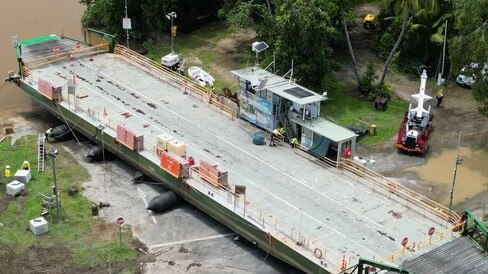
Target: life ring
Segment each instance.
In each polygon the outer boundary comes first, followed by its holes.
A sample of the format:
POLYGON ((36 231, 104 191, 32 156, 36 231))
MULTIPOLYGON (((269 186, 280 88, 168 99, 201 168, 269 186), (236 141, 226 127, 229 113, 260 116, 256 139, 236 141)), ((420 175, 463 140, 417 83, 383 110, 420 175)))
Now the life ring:
POLYGON ((322 259, 322 255, 323 255, 321 250, 319 248, 315 248, 314 251, 314 256, 319 259, 322 259))

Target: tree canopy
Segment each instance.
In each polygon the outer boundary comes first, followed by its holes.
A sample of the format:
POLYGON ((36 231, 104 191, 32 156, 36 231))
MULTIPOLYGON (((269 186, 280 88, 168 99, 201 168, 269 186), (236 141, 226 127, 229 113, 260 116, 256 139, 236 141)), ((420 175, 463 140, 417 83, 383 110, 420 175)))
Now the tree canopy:
POLYGON ((256 1, 230 1, 234 4, 228 12, 227 19, 232 28, 244 28, 254 23, 257 30, 258 37, 270 45, 271 50, 266 53, 266 61, 270 62, 275 55, 276 69, 283 74, 289 70, 293 60, 294 76, 301 84, 314 88, 319 86, 325 73, 330 71, 333 50, 331 44, 340 34, 340 11, 337 1, 325 0, 281 0, 254 2, 256 1))

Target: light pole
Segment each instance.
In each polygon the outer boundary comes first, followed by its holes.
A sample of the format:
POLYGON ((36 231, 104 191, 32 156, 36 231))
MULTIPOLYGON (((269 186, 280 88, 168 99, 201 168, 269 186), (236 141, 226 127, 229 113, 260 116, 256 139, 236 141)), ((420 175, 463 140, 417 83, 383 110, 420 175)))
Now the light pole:
POLYGON ((60 209, 59 192, 56 179, 55 160, 56 156, 58 152, 56 149, 54 149, 47 155, 51 157, 52 166, 53 176, 53 180, 54 186, 53 188, 56 201, 57 214, 58 224, 61 220, 60 209))
POLYGON ((177 16, 177 15, 174 11, 169 13, 166 16, 167 19, 171 21, 171 52, 174 53, 174 38, 173 27, 174 29, 173 21, 177 16))
POLYGON ((129 49, 129 29, 131 29, 131 22, 129 17, 128 19, 128 13, 127 0, 125 0, 125 18, 123 20, 123 29, 127 30, 126 31, 126 45, 129 49))
POLYGON ((461 132, 460 130, 458 138, 457 153, 455 160, 455 164, 453 172, 452 183, 450 194, 449 209, 451 212, 452 208, 453 194, 454 190, 457 172, 458 165, 461 165, 463 160, 460 156, 459 153, 459 149, 461 137, 461 132))

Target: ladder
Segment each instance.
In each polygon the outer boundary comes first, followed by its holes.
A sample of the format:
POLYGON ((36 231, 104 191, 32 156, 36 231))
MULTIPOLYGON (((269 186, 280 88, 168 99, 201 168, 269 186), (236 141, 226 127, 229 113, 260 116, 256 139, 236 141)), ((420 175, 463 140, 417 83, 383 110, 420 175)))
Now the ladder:
POLYGON ((295 137, 295 133, 289 120, 287 116, 282 114, 282 115, 279 116, 280 119, 279 119, 281 123, 285 130, 285 136, 289 143, 291 139, 295 137))
POLYGON ((42 172, 44 171, 45 147, 45 135, 43 134, 39 134, 38 137, 38 172, 42 172))

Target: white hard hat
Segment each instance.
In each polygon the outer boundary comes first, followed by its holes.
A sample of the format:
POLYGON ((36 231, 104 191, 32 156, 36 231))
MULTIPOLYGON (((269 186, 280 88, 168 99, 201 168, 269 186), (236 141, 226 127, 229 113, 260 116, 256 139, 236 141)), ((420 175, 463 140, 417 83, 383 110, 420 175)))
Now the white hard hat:
POLYGON ((6 165, 6 169, 10 169, 10 166, 8 165, 6 165))

